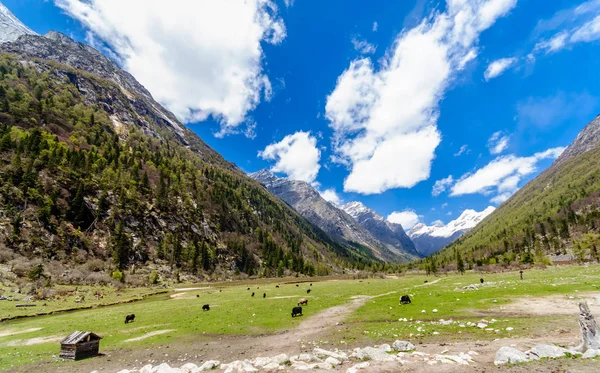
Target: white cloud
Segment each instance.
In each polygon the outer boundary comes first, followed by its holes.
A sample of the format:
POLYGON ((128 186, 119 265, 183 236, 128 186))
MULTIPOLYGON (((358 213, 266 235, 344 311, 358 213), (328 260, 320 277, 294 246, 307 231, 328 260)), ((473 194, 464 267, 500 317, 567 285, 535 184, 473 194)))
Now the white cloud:
POLYGON ((245 122, 249 112, 270 95, 270 83, 263 70, 264 55, 261 43, 279 44, 286 36, 284 23, 277 15, 277 8, 271 0, 234 0, 230 1, 212 0, 197 1, 191 0, 168 1, 164 0, 55 0, 56 5, 77 20, 111 47, 122 62, 124 68, 131 73, 163 104, 186 122, 202 121, 211 116, 221 123, 221 134, 239 132, 236 128, 245 122))
POLYGON ((484 77, 486 81, 488 81, 501 75, 505 71, 509 68, 514 65, 517 60, 516 58, 504 58, 491 62, 484 73, 484 77))
MULTIPOLYGON (((437 196, 446 191, 449 186, 454 182, 452 175, 450 175, 447 177, 436 181, 432 189, 432 196, 437 196)), ((442 205, 442 209, 446 206, 442 205)))
POLYGON ((406 230, 410 229, 414 226, 420 221, 420 217, 418 216, 414 210, 407 209, 399 212, 392 212, 386 219, 392 223, 399 224, 406 230))
POLYGON ((375 53, 376 49, 376 46, 367 42, 367 41, 358 37, 354 37, 351 41, 354 47, 354 49, 362 54, 371 54, 375 53))
POLYGON ((555 53, 576 43, 589 42, 600 40, 600 8, 600 0, 591 0, 572 8, 564 9, 556 13, 551 19, 540 21, 536 29, 537 33, 542 33, 550 31, 556 31, 551 37, 542 40, 535 45, 534 52, 544 52, 547 54, 555 53))
POLYGON ((374 22, 373 23, 372 30, 373 32, 377 32, 378 28, 378 22, 376 21, 374 22))
POLYGON ((294 5, 294 1, 296 0, 284 0, 284 5, 285 3, 286 7, 290 7, 294 5))
POLYGON ((316 138, 311 136, 310 132, 300 132, 285 136, 280 142, 268 145, 264 150, 258 153, 258 156, 266 160, 272 160, 276 161, 275 165, 270 169, 273 172, 278 172, 286 174, 290 180, 299 180, 314 184, 320 168, 320 150, 316 147, 317 142, 316 138))
POLYGON ((468 154, 470 153, 470 149, 468 149, 468 145, 467 144, 463 144, 457 153, 454 153, 454 156, 457 157, 463 154, 468 154))
POLYGON ((343 202, 341 198, 333 188, 331 188, 323 191, 319 191, 319 192, 321 196, 322 197, 329 202, 334 203, 332 204, 340 206, 343 202))
POLYGON ((344 183, 344 190, 365 194, 380 193, 386 190, 401 187, 409 188, 428 178, 435 151, 442 138, 436 126, 439 113, 439 103, 452 80, 469 59, 476 57, 475 49, 479 34, 514 7, 516 0, 450 0, 444 13, 433 13, 414 28, 402 31, 376 68, 370 58, 355 59, 338 79, 335 89, 327 98, 326 115, 334 132, 332 141, 334 153, 333 159, 350 167, 350 172, 344 183))
POLYGON ((500 131, 493 134, 489 139, 487 145, 490 153, 494 155, 502 153, 508 146, 510 138, 510 136, 504 134, 500 131))
POLYGON ((503 202, 518 189, 518 184, 524 177, 537 171, 537 164, 544 159, 556 159, 564 150, 563 146, 540 152, 528 157, 517 157, 514 155, 510 155, 498 157, 483 167, 473 173, 469 173, 462 176, 454 185, 451 189, 451 196, 455 196, 478 193, 488 195, 494 193, 497 195, 492 198, 492 202, 497 203, 503 202))

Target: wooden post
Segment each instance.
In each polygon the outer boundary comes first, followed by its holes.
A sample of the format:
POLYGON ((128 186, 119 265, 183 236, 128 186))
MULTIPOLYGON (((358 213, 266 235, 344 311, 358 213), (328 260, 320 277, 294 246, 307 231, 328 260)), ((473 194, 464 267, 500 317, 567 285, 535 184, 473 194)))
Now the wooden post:
POLYGON ((592 314, 586 301, 581 301, 579 304, 580 313, 578 321, 579 322, 581 343, 575 350, 585 353, 589 349, 600 349, 600 330, 592 314))

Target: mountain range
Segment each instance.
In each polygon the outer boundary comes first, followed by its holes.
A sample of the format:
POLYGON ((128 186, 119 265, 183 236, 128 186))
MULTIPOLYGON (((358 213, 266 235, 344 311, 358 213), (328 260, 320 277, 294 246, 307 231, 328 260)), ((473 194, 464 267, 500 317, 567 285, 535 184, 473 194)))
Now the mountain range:
POLYGON ((454 241, 458 238, 478 225, 482 220, 495 211, 494 207, 490 206, 481 212, 469 209, 465 210, 458 218, 445 225, 440 222, 435 223, 429 227, 423 223, 418 223, 408 232, 408 236, 412 239, 418 251, 425 256, 431 255, 454 241))
POLYGON ((403 262, 417 258, 421 256, 415 249, 414 245, 409 239, 401 226, 387 222, 379 215, 358 202, 351 203, 342 207, 338 207, 322 198, 318 191, 306 182, 281 178, 266 170, 256 172, 248 175, 260 182, 272 193, 290 205, 303 216, 326 232, 338 241, 360 246, 367 248, 374 256, 383 260, 393 262, 403 262))

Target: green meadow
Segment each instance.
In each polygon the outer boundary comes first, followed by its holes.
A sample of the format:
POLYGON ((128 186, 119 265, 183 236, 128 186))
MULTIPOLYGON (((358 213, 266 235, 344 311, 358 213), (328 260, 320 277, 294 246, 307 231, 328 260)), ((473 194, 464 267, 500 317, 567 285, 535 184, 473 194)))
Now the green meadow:
MULTIPOLYGON (((503 313, 498 310, 512 302, 520 302, 524 297, 569 296, 600 294, 600 265, 589 265, 526 270, 522 282, 517 271, 493 274, 472 273, 435 276, 411 275, 383 279, 343 280, 329 280, 299 283, 297 287, 294 279, 275 279, 271 281, 213 284, 187 284, 172 288, 166 293, 142 297, 158 290, 154 289, 127 289, 117 294, 105 289, 104 303, 141 299, 133 302, 80 310, 8 320, 0 323, 0 370, 53 359, 59 353, 59 341, 75 330, 92 331, 102 336, 101 348, 103 352, 121 349, 143 349, 198 338, 216 338, 220 335, 257 335, 291 329, 307 318, 331 307, 351 302, 354 296, 373 296, 366 303, 350 314, 340 326, 324 331, 321 339, 341 346, 361 343, 390 342, 397 338, 426 342, 443 340, 449 342, 472 338, 485 339, 533 335, 544 328, 576 328, 576 311, 570 316, 549 317, 545 316, 522 317, 514 313, 503 313), (308 298, 303 317, 292 318, 290 314, 299 298, 308 298), (459 325, 482 320, 496 319, 489 330, 459 325), (402 294, 410 294, 413 304, 400 306, 398 300, 402 294), (464 290, 464 286, 478 284, 481 276, 486 282, 476 290, 464 290), (125 314, 136 314, 134 323, 124 324, 125 314), (439 319, 458 321, 445 325, 440 324, 439 319), (207 313, 202 310, 202 304, 209 304, 211 309, 207 313)), ((92 304, 56 301, 46 303, 47 310, 56 310, 92 304)), ((0 301, 0 317, 15 313, 15 302, 0 301)), ((36 312, 29 309, 20 312, 36 312)))

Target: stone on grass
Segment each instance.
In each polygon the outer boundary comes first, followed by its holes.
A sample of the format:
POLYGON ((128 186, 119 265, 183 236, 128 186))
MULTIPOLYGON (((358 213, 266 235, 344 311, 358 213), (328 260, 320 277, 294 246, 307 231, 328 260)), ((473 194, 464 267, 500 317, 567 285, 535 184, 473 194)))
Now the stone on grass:
POLYGON ((582 356, 582 358, 594 358, 598 356, 600 356, 600 350, 594 349, 588 349, 582 356))
POLYGON ((332 357, 328 357, 325 361, 325 363, 330 365, 335 368, 336 367, 342 364, 342 362, 341 361, 337 359, 332 357))
POLYGON ((364 362, 357 364, 347 369, 346 373, 355 373, 360 370, 368 368, 370 365, 370 363, 368 362, 364 362))
POLYGON ((314 348, 313 353, 316 357, 321 358, 332 357, 343 361, 348 360, 348 359, 347 355, 343 352, 335 352, 326 350, 319 348, 314 348))
POLYGON ((150 373, 152 369, 152 365, 150 364, 148 364, 144 366, 140 369, 139 373, 150 373))
POLYGON ((385 352, 391 352, 393 351, 390 345, 388 344, 383 344, 376 347, 385 352))
POLYGON ((173 369, 167 364, 165 363, 163 363, 159 365, 152 368, 151 373, 172 373, 173 371, 173 369))
POLYGON ((540 344, 533 347, 529 352, 532 356, 533 355, 538 358, 556 358, 563 357, 567 351, 566 349, 554 345, 544 344, 540 344))
POLYGON ((388 354, 384 351, 380 349, 372 347, 367 347, 363 348, 359 348, 355 349, 354 355, 357 359, 362 360, 387 361, 395 360, 393 356, 388 354))
POLYGON ((402 352, 411 351, 415 349, 415 347, 412 343, 405 341, 396 340, 393 344, 393 347, 395 351, 402 352))
POLYGON ((526 354, 514 348, 510 347, 504 346, 497 351, 496 356, 494 362, 495 365, 501 365, 509 363, 513 364, 520 363, 528 361, 528 358, 526 354))
POLYGON ((485 323, 481 322, 476 325, 476 326, 481 329, 483 329, 487 328, 488 325, 485 323))
POLYGON ((290 361, 290 359, 288 355, 284 354, 281 354, 271 358, 271 360, 279 365, 285 364, 286 363, 290 361))
POLYGON ((277 370, 281 370, 284 369, 283 367, 278 364, 274 362, 271 362, 263 366, 263 369, 267 371, 277 370))
POLYGON ((269 364, 274 361, 270 358, 266 357, 258 357, 254 359, 253 364, 256 367, 263 367, 269 364))
POLYGON ((214 360, 209 360, 202 364, 198 369, 198 371, 208 371, 216 368, 220 366, 220 361, 214 360))
POLYGON ((185 373, 194 373, 198 368, 199 367, 195 364, 191 363, 187 363, 179 368, 185 373))

